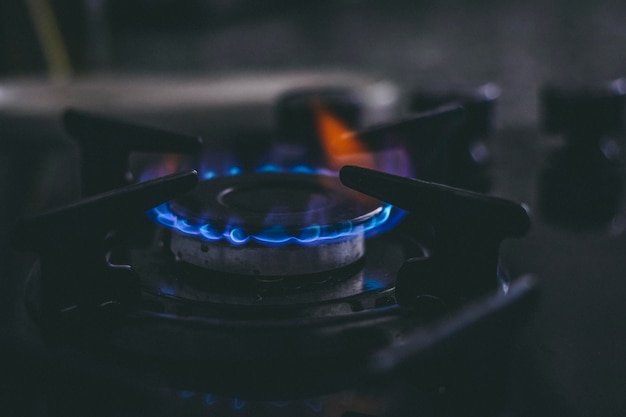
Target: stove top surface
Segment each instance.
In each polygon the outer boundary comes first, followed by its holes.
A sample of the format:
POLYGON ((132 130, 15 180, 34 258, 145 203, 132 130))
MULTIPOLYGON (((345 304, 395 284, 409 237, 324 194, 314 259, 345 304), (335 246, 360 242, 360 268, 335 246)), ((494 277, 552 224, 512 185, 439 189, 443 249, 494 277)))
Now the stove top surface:
MULTIPOLYGON (((558 222, 544 207, 545 189, 551 187, 550 176, 553 159, 563 147, 562 140, 541 132, 540 126, 526 123, 503 125, 489 138, 488 147, 492 153, 491 194, 526 203, 530 209, 533 227, 525 238, 505 241, 501 247, 502 263, 512 278, 532 272, 537 278, 541 289, 540 301, 523 326, 511 357, 513 369, 512 386, 507 408, 512 415, 614 415, 625 406, 622 396, 626 366, 621 347, 626 344, 618 319, 624 309, 622 301, 626 288, 622 276, 626 266, 621 253, 626 246, 623 198, 618 193, 619 207, 607 220, 605 213, 581 213, 576 222, 558 222), (601 219, 593 222, 595 214, 601 219)), ((9 144, 4 153, 3 196, 11 196, 11 202, 3 207, 6 228, 25 210, 66 203, 76 197, 79 187, 74 174, 78 169, 73 148, 61 132, 57 120, 61 109, 51 104, 49 109, 37 115, 24 131, 37 131, 42 143, 57 143, 34 154, 21 147, 20 141, 9 144), (18 182, 11 179, 15 172, 19 173, 18 182), (58 187, 59 182, 70 186, 58 187)), ((32 415, 48 415, 36 410, 37 403, 50 404, 43 394, 29 391, 30 381, 37 377, 45 363, 31 342, 34 325, 26 318, 24 305, 13 294, 22 294, 33 256, 12 252, 2 261, 7 290, 3 295, 3 365, 11 370, 12 381, 6 396, 7 403, 33 410, 32 415)), ((163 396, 170 399, 164 403, 152 396, 128 396, 125 387, 116 392, 124 402, 140 407, 150 404, 160 404, 153 412, 165 415, 163 407, 178 407, 191 413, 199 411, 239 410, 246 415, 279 415, 296 410, 299 415, 319 415, 320 410, 342 409, 338 404, 362 393, 343 393, 331 398, 305 400, 288 406, 280 399, 269 405, 218 394, 172 391, 163 396)), ((22 132, 23 120, 29 120, 28 105, 19 104, 20 110, 14 111, 10 102, 2 110, 1 117, 10 121, 10 132, 22 132)), ((6 89, 22 100, 41 87, 8 83, 6 89)), ((625 178, 623 155, 619 154, 615 164, 619 178, 625 178)), ((373 415, 377 410, 366 405, 349 416, 373 415)), ((137 116, 142 121, 155 121, 150 111, 142 108, 137 116)), ((208 127, 211 123, 194 116, 194 122, 186 126, 193 130, 194 124, 208 127)), ((181 114, 172 116, 174 128, 183 125, 181 114)), ((90 399, 102 403, 102 394, 88 393, 90 399)), ((84 86, 100 85, 101 80, 85 80, 84 86)), ((87 359, 75 356, 77 370, 87 359)), ((157 118, 163 126, 170 123, 159 114, 157 118)), ((52 88, 62 92, 65 88, 44 86, 42 92, 52 88)), ((578 199, 582 210, 587 202, 583 196, 578 199)), ((75 352, 60 352, 72 359, 75 352)), ((213 117, 220 120, 222 112, 216 111, 213 117)), ((105 99, 101 109, 111 109, 105 99)), ((370 397, 366 394, 362 404, 368 404, 370 397)), ((3 237, 3 246, 8 247, 8 239, 3 237)), ((106 80, 111 83, 118 88, 117 80, 106 80)), ((81 390, 70 380, 70 386, 81 390)))

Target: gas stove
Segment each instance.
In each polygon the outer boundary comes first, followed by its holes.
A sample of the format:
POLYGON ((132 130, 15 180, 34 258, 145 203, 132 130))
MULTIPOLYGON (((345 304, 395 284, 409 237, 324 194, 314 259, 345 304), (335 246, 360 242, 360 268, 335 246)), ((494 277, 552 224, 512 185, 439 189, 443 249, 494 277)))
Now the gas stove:
POLYGON ((599 240, 620 235, 621 172, 613 134, 621 125, 622 83, 589 91, 546 89, 544 96, 546 126, 567 140, 538 142, 527 129, 493 132, 493 109, 500 91, 492 84, 462 89, 401 91, 391 83, 343 72, 227 77, 190 81, 92 79, 64 86, 14 83, 1 90, 13 98, 3 115, 11 141, 15 176, 25 159, 42 171, 19 174, 20 186, 4 191, 16 201, 4 209, 11 229, 8 287, 3 317, 8 326, 1 343, 12 383, 10 403, 36 415, 175 415, 325 416, 362 417, 420 415, 502 415, 523 413, 525 398, 543 398, 529 386, 546 386, 534 372, 546 357, 532 344, 538 284, 530 273, 545 275, 564 262, 544 256, 562 233, 595 233, 599 240), (585 169, 607 186, 584 186, 585 194, 577 193, 581 180, 571 170, 583 155, 596 155, 585 169), (36 144, 36 152, 21 148, 25 142, 36 144), (533 365, 520 371, 519 360, 533 365), (531 229, 528 211, 536 215, 531 229))

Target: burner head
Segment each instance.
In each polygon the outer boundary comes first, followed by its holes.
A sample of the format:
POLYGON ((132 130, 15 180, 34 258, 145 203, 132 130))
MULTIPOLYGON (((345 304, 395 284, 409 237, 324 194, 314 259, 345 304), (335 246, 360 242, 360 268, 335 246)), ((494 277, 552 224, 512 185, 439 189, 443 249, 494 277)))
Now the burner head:
POLYGON ((156 220, 174 229, 170 245, 172 252, 182 261, 206 268, 235 274, 273 276, 312 274, 343 267, 358 261, 364 254, 364 234, 387 219, 391 208, 374 199, 349 189, 333 176, 289 173, 259 173, 215 178, 201 183, 194 191, 155 210, 156 220))

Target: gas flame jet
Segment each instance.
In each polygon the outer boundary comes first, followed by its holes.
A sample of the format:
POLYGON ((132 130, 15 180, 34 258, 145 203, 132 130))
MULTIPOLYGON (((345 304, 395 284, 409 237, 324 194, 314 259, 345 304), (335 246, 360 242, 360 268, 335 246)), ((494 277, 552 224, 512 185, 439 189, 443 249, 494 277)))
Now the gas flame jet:
POLYGON ((329 168, 334 171, 339 171, 344 165, 355 165, 372 169, 376 168, 376 163, 375 158, 371 151, 345 123, 335 116, 318 101, 313 104, 318 133, 320 138, 320 144, 324 153, 329 168))

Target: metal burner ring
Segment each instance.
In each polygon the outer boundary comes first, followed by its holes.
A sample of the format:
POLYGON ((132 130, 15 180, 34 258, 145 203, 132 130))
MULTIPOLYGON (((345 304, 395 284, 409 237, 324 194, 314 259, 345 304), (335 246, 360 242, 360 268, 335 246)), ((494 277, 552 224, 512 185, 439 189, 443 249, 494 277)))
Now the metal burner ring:
POLYGON ((173 233, 170 245, 172 251, 180 260, 209 269, 245 275, 277 276, 311 274, 339 268, 358 261, 365 253, 364 232, 385 209, 381 202, 344 187, 337 178, 320 175, 285 173, 263 173, 216 178, 203 182, 192 192, 168 204, 175 222, 183 222, 187 227, 180 227, 173 233))

